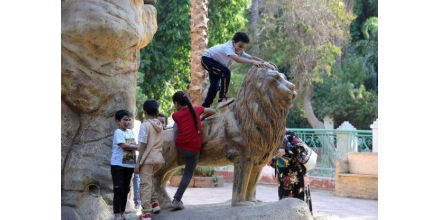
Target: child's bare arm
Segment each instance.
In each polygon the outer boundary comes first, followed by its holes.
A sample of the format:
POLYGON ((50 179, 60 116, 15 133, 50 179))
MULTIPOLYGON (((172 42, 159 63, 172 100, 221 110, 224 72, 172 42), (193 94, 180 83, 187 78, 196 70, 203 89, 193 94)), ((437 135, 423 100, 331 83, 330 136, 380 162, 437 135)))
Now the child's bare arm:
POLYGON ((264 67, 264 63, 261 61, 256 60, 252 59, 249 59, 244 57, 234 56, 230 56, 230 58, 234 60, 234 61, 238 63, 242 63, 246 64, 247 63, 259 66, 260 67, 264 67))
POLYGON ((125 150, 138 150, 138 147, 140 147, 136 144, 123 143, 119 143, 118 146, 119 146, 125 150))
POLYGON ((201 120, 203 120, 208 117, 216 113, 215 109, 209 108, 204 108, 204 113, 201 117, 201 120))
POLYGON ((277 67, 277 65, 269 61, 266 61, 260 58, 253 56, 252 55, 252 59, 263 62, 266 62, 271 64, 276 67, 277 67))
POLYGON ((263 62, 267 62, 266 61, 258 57, 252 56, 252 59, 263 62))
POLYGON ((147 143, 141 143, 143 142, 139 143, 140 147, 139 145, 139 159, 137 161, 137 165, 139 162, 139 160, 145 151, 147 147, 147 143))
POLYGON ((142 142, 140 143, 139 144, 139 155, 137 159, 134 171, 134 173, 138 174, 139 173, 140 161, 146 149, 147 144, 142 142))

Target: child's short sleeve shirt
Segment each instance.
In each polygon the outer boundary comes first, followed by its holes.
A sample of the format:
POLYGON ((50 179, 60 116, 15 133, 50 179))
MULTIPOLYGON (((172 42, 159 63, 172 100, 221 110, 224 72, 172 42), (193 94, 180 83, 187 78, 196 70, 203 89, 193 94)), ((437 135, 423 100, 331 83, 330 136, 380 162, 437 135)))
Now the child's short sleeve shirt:
POLYGON ((136 163, 136 161, 135 150, 125 150, 117 144, 122 143, 135 143, 135 137, 133 131, 130 129, 126 129, 126 131, 124 131, 120 129, 116 129, 113 138, 112 148, 111 165, 115 165, 130 168, 134 168, 136 163))
POLYGON ((202 56, 205 56, 213 59, 223 65, 229 68, 236 61, 234 61, 229 57, 232 56, 241 56, 249 59, 253 58, 251 56, 243 51, 242 54, 236 54, 231 40, 227 42, 227 43, 219 45, 214 46, 205 51, 202 56))
MULTIPOLYGON (((184 108, 172 114, 172 117, 177 126, 178 130, 178 135, 175 141, 176 145, 177 146, 187 151, 196 152, 200 151, 202 143, 202 137, 198 133, 196 129, 194 124, 194 120, 189 108, 184 108)), ((196 114, 196 118, 198 125, 199 130, 202 132, 202 127, 200 119, 200 115, 204 112, 204 107, 200 106, 193 106, 196 114)))
POLYGON ((140 128, 138 141, 140 142, 138 143, 147 143, 148 133, 145 126, 143 125, 141 125, 140 128))

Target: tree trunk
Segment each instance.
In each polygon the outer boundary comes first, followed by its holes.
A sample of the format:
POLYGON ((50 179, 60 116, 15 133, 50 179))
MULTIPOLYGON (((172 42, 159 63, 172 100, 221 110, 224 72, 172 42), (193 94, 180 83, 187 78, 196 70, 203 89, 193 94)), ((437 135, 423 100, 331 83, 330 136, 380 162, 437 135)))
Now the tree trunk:
POLYGON ((191 0, 191 11, 190 24, 191 32, 190 36, 191 40, 191 60, 190 64, 191 72, 191 81, 187 88, 189 93, 190 99, 193 105, 201 105, 203 101, 206 96, 206 88, 208 81, 207 72, 202 68, 201 63, 201 57, 204 50, 206 49, 208 41, 207 38, 208 31, 207 4, 207 0, 191 0))
MULTIPOLYGON (((313 108, 311 103, 313 90, 312 86, 308 85, 308 86, 303 85, 303 94, 302 98, 303 102, 303 105, 307 119, 309 123, 313 128, 314 129, 325 129, 324 124, 323 122, 318 119, 315 115, 313 111, 313 108)), ((328 160, 328 166, 334 168, 335 166, 337 158, 338 159, 335 147, 331 139, 327 138, 322 138, 320 139, 323 149, 323 151, 327 153, 324 156, 329 159, 328 160)), ((316 152, 318 153, 318 157, 322 158, 322 152, 316 152)), ((318 162, 319 164, 322 162, 318 162)))
POLYGON ((252 38, 253 45, 251 49, 251 55, 258 54, 259 50, 258 42, 259 36, 257 26, 258 28, 259 9, 258 0, 252 0, 251 11, 251 30, 253 33, 253 40, 252 38))
POLYGON ((307 119, 310 125, 315 129, 324 129, 324 123, 321 121, 315 116, 311 102, 312 98, 312 94, 313 90, 311 85, 309 85, 303 84, 302 95, 303 105, 307 119))

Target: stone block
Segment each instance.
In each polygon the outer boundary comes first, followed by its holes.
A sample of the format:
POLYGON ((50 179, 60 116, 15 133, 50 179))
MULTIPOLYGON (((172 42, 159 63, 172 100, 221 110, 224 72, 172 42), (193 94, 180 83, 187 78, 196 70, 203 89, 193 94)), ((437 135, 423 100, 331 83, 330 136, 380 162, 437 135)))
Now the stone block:
POLYGON ((369 199, 378 199, 378 168, 377 164, 378 157, 377 153, 367 153, 369 152, 357 153, 348 153, 345 160, 338 160, 336 166, 335 196, 369 199), (348 170, 345 168, 348 167, 348 170))

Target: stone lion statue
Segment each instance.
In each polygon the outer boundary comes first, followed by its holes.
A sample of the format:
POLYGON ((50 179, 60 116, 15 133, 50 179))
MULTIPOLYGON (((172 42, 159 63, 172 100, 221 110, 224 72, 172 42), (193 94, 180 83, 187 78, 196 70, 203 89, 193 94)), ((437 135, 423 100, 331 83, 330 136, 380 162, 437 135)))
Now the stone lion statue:
MULTIPOLYGON (((232 200, 232 206, 245 205, 256 201, 253 196, 261 171, 271 156, 275 155, 282 144, 284 139, 288 109, 293 106, 293 102, 296 97, 295 85, 286 80, 285 75, 277 71, 276 66, 267 63, 265 68, 252 67, 246 75, 235 102, 224 108, 212 119, 202 121, 203 133, 203 144, 200 154, 198 166, 219 166, 234 165, 234 176, 232 200)), ((165 188, 167 182, 178 168, 184 166, 184 156, 179 154, 175 148, 172 130, 163 131, 164 139, 163 154, 166 162, 156 174, 154 183, 161 204, 168 204, 171 200, 165 188)))

